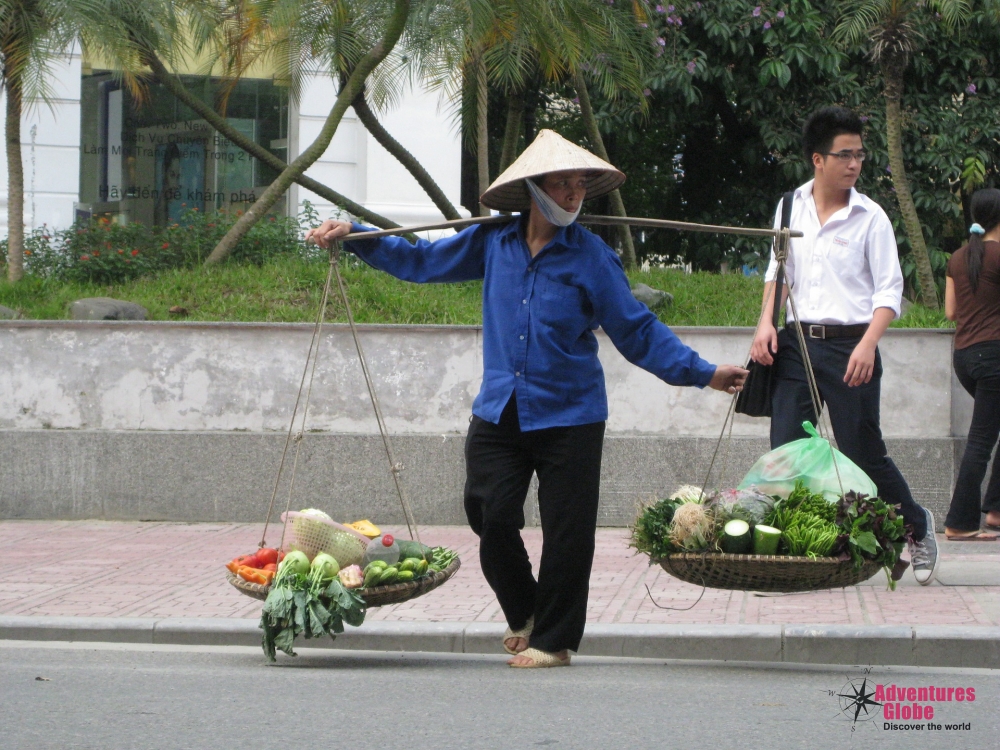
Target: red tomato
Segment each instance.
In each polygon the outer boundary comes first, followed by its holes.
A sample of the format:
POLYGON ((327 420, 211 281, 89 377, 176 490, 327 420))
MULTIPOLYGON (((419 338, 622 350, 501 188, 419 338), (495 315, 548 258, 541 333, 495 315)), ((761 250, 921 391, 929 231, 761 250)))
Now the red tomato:
POLYGON ((255 553, 250 555, 242 556, 235 558, 239 565, 250 567, 256 569, 262 568, 260 561, 255 553))
POLYGON ((256 556, 260 564, 258 567, 264 568, 267 565, 272 563, 276 564, 278 560, 278 550, 271 548, 262 548, 257 551, 256 556))
POLYGON ((269 563, 265 565, 264 564, 263 570, 268 571, 276 571, 277 569, 277 564, 275 563, 269 563))

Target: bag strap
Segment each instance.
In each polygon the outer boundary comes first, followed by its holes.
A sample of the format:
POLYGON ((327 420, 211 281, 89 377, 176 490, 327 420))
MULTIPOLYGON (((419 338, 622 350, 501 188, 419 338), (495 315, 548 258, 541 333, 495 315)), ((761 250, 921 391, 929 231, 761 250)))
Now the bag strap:
MULTIPOLYGON (((784 265, 778 267, 775 281, 772 320, 773 326, 777 329, 780 317, 782 292, 784 280, 784 265)), ((784 194, 782 198, 782 204, 780 228, 784 229, 789 227, 794 193, 792 190, 784 194)))

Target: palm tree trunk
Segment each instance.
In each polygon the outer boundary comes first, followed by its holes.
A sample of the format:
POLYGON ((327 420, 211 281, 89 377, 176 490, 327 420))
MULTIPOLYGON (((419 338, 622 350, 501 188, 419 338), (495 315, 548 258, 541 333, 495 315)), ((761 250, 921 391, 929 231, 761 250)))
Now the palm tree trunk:
MULTIPOLYGON (((577 70, 574 82, 578 95, 582 117, 589 138, 593 144, 598 156, 610 164, 609 158, 600 133, 589 96, 587 85, 582 73, 577 70)), ((630 228, 626 226, 619 226, 618 231, 622 249, 622 259, 624 267, 630 270, 635 268, 637 264, 634 246, 630 228)), ((625 218, 627 217, 620 191, 616 189, 609 194, 610 207, 612 215, 625 218)))
POLYGON ((389 134, 369 107, 363 92, 353 101, 353 107, 359 119, 372 136, 381 145, 406 168, 448 221, 462 218, 441 189, 418 160, 404 147, 389 134))
MULTIPOLYGON (((203 100, 193 95, 176 76, 172 75, 153 51, 147 50, 146 59, 157 80, 167 88, 173 96, 197 113, 217 131, 234 144, 280 173, 284 171, 288 165, 269 151, 237 130, 221 115, 203 100)), ((398 224, 372 211, 305 175, 297 175, 295 182, 329 201, 351 214, 381 228, 396 228, 398 224)))
POLYGON ((392 16, 388 21, 383 39, 363 57, 340 90, 337 99, 316 140, 289 165, 282 172, 265 190, 259 199, 236 222, 218 244, 206 260, 207 265, 220 263, 228 257, 239 241, 254 224, 268 212, 295 180, 325 152, 348 108, 361 91, 369 74, 391 51, 402 34, 409 14, 410 0, 396 0, 392 16))
MULTIPOLYGON (((474 69, 476 92, 476 150, 477 156, 478 190, 480 196, 485 193, 490 184, 489 173, 488 98, 488 84, 485 66, 480 58, 474 62, 474 69)), ((490 210, 480 202, 479 211, 480 216, 489 216, 490 210)))
POLYGON ((19 75, 8 73, 6 84, 6 150, 8 170, 8 237, 7 274, 9 282, 17 282, 23 278, 24 238, 24 180, 21 147, 21 128, 22 94, 19 75))
POLYGON ((929 309, 939 310, 939 299, 928 252, 917 212, 910 189, 904 165, 902 142, 902 121, 900 101, 901 95, 903 66, 888 60, 883 66, 885 85, 887 138, 888 156, 893 184, 916 267, 918 289, 918 302, 929 309))
POLYGON ((517 158, 517 148, 521 132, 524 108, 524 89, 512 90, 508 93, 508 105, 503 144, 499 169, 500 174, 517 158))

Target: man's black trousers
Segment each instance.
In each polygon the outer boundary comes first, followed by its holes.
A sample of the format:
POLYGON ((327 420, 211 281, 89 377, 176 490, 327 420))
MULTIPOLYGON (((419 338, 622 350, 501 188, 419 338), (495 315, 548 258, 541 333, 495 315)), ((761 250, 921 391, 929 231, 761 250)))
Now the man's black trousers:
POLYGON ((480 559, 484 576, 496 595, 510 628, 520 629, 533 614, 535 620, 529 646, 548 652, 578 649, 585 627, 590 574, 594 555, 604 422, 521 432, 515 399, 512 395, 497 426, 474 415, 468 433, 465 450, 467 470, 464 505, 471 528, 480 538, 480 559), (532 474, 537 472, 539 511, 544 540, 537 581, 520 534, 525 522, 523 508, 532 474))
MULTIPOLYGON (((872 378, 868 383, 850 388, 843 380, 851 354, 860 341, 860 337, 846 337, 825 340, 806 338, 807 345, 821 399, 828 410, 838 448, 867 474, 877 486, 880 497, 888 503, 900 505, 904 521, 913 527, 915 540, 920 541, 927 531, 925 512, 915 501, 905 480, 887 452, 880 428, 880 385, 882 374, 881 356, 877 350, 872 378)), ((791 329, 779 330, 770 439, 772 449, 797 439, 809 437, 800 425, 806 420, 819 423, 811 400, 805 370, 796 335, 791 329)))

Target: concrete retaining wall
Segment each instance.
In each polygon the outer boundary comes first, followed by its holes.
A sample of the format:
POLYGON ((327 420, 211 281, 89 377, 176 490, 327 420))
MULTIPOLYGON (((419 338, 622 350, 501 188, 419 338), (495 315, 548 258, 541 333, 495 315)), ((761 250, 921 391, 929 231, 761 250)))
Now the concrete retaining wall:
MULTIPOLYGON (((263 517, 272 488, 310 337, 312 326, 280 324, 14 322, 0 324, 0 516, 8 518, 79 518, 255 521, 263 517)), ((388 424, 405 469, 403 477, 420 521, 437 524, 464 523, 460 493, 465 479, 461 446, 481 374, 481 336, 477 327, 362 326, 362 337, 388 424)), ((713 391, 671 387, 626 362, 602 335, 601 357, 606 373, 611 412, 603 467, 601 519, 608 526, 629 523, 639 500, 655 497, 681 483, 702 483, 727 410, 729 398, 713 391)), ((325 332, 292 506, 318 506, 341 518, 361 517, 396 523, 402 519, 349 331, 344 326, 328 326, 325 332)), ((943 520, 971 411, 971 400, 952 379, 950 331, 890 331, 882 345, 884 365, 882 423, 893 456, 910 482, 916 496, 943 520)), ((729 449, 721 450, 716 470, 725 474, 709 484, 733 485, 766 448, 767 421, 738 417, 729 449)), ((678 335, 710 361, 743 362, 749 346, 750 329, 678 328, 678 335)), ((536 518, 533 498, 529 498, 529 517, 536 518)))

